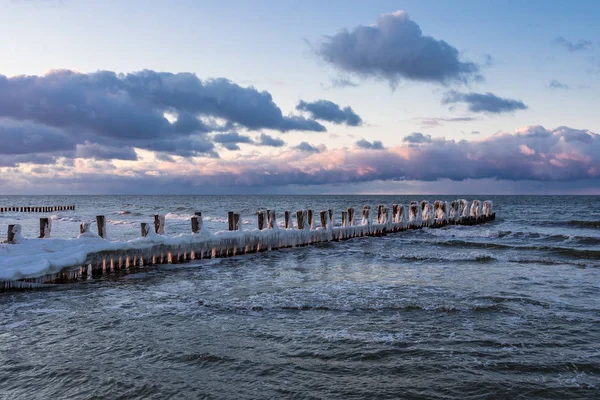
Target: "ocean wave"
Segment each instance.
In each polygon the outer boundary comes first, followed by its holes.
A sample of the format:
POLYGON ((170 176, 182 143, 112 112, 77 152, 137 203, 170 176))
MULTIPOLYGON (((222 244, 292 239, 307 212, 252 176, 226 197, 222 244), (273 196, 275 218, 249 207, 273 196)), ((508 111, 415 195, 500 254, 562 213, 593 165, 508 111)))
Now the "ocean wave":
POLYGON ((569 256, 577 258, 583 258, 587 259, 600 260, 600 250, 586 249, 566 247, 542 245, 517 245, 483 242, 469 242, 462 240, 450 240, 448 241, 437 242, 436 245, 449 247, 468 248, 490 249, 505 250, 530 250, 545 251, 560 255, 569 256))
POLYGON ((542 221, 541 223, 542 225, 557 226, 564 226, 577 228, 581 228, 596 229, 600 228, 600 220, 569 220, 567 221, 542 221))
POLYGON ((485 263, 495 261, 498 259, 490 255, 485 254, 473 255, 456 254, 436 255, 408 255, 403 255, 397 258, 404 261, 419 261, 442 262, 474 262, 485 263))

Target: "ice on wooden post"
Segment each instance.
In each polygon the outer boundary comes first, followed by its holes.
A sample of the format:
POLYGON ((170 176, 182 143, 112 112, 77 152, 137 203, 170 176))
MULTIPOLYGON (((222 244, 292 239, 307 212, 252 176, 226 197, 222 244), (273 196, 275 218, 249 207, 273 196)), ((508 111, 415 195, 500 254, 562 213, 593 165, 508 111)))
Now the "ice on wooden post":
POLYGON ((97 228, 98 232, 98 236, 102 237, 102 238, 106 239, 106 224, 105 217, 101 215, 100 216, 96 216, 97 228))
POLYGON ((241 229, 240 218, 240 214, 238 213, 234 213, 233 216, 233 226, 235 231, 240 231, 241 229))
POLYGON ((308 209, 307 211, 308 217, 308 226, 310 230, 314 229, 314 212, 312 209, 308 209))
POLYGON ((258 210, 257 212, 258 228, 259 230, 263 230, 265 228, 266 212, 263 210, 258 210))
POLYGON ((228 214, 228 230, 231 231, 235 230, 234 223, 234 213, 233 211, 229 211, 228 214))
POLYGON ((160 235, 164 235, 165 221, 165 216, 156 214, 155 216, 154 214, 154 223, 155 233, 160 235))
POLYGON ((348 225, 350 226, 354 226, 355 224, 355 210, 353 207, 349 207, 347 210, 348 214, 348 225))
POLYGON ((493 214, 493 202, 489 200, 487 200, 483 202, 483 207, 482 212, 484 216, 489 217, 493 214))
POLYGON ((417 202, 412 201, 409 206, 409 220, 408 218, 409 223, 414 224, 418 223, 419 221, 419 206, 417 202))
POLYGON ((15 242, 15 237, 14 230, 16 225, 14 224, 9 224, 8 227, 7 235, 7 239, 6 242, 10 244, 14 244, 15 242))
POLYGON ((147 237, 150 233, 150 227, 149 223, 141 223, 141 236, 143 237, 147 237))
POLYGON ((347 211, 343 211, 341 212, 342 216, 341 226, 344 227, 348 226, 348 213, 347 211))
POLYGON ((88 222, 86 223, 81 223, 80 226, 80 236, 88 236, 91 234, 90 229, 91 224, 88 222))
POLYGON ((192 233, 196 234, 199 233, 202 227, 202 217, 201 212, 196 212, 194 216, 192 218, 191 216, 191 221, 192 233))
POLYGON ((468 217, 469 215, 469 209, 467 200, 463 199, 460 199, 458 200, 459 204, 459 216, 462 217, 468 217))
POLYGON ((276 211, 274 210, 268 210, 268 228, 271 229, 278 229, 278 227, 276 219, 276 211))
POLYGON ((40 218, 40 231, 39 238, 48 238, 50 237, 51 229, 51 220, 48 218, 40 218))
POLYGON ((473 200, 470 210, 470 216, 476 218, 477 218, 481 215, 481 211, 480 204, 479 200, 473 200))
POLYGON ((327 215, 327 211, 320 211, 320 219, 321 227, 324 229, 328 228, 327 227, 327 219, 328 221, 327 215))
POLYGON ((290 211, 286 210, 284 213, 284 223, 285 229, 290 229, 292 228, 292 224, 291 215, 290 211))
POLYGON ((305 222, 304 216, 305 216, 306 211, 304 210, 298 210, 296 213, 297 221, 297 225, 299 230, 304 230, 305 222))
POLYGON ((369 225, 371 224, 370 215, 370 206, 366 205, 364 205, 362 209, 362 225, 369 225))
POLYGON ((334 213, 333 209, 329 209, 328 212, 330 223, 331 228, 335 227, 335 220, 334 213))

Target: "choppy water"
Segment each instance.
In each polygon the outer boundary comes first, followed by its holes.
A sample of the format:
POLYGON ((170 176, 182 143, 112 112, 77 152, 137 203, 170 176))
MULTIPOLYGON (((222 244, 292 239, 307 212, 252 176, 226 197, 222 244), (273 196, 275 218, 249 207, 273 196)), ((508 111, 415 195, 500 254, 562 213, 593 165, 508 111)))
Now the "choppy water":
MULTIPOLYGON (((555 197, 493 196, 498 219, 489 225, 405 232, 381 238, 361 238, 344 242, 158 268, 130 276, 63 286, 55 289, 17 293, 0 293, 0 399, 119 398, 128 399, 207 398, 430 398, 449 399, 520 398, 600 398, 600 197, 555 197)), ((0 205, 78 204, 76 212, 54 213, 53 236, 76 236, 79 223, 105 213, 111 238, 129 238, 139 236, 139 223, 158 211, 167 214, 167 233, 189 232, 189 214, 202 210, 206 229, 223 229, 227 210, 240 211, 248 227, 256 225, 255 210, 260 207, 282 210, 341 208, 437 199, 433 196, 151 197, 0 198, 0 205)), ((26 237, 38 232, 38 214, 5 214, 0 216, 0 229, 20 218, 26 237)))

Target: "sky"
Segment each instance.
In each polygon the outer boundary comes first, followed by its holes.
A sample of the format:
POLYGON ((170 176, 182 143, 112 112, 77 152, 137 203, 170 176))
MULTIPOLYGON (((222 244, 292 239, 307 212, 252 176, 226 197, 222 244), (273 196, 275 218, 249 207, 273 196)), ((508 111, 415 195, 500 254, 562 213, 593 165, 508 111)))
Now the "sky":
POLYGON ((353 1, 232 1, 0 0, 0 194, 416 194, 600 194, 600 34, 598 1, 353 1))

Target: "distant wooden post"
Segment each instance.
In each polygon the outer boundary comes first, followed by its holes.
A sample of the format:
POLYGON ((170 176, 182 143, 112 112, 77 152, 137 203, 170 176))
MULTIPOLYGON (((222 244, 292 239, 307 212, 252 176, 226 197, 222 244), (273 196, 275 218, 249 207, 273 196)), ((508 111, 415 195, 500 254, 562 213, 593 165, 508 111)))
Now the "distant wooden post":
POLYGON ((284 219, 285 229, 290 229, 292 226, 291 215, 290 211, 286 210, 284 213, 284 219))
POLYGON ((228 214, 228 230, 231 231, 235 230, 234 225, 234 213, 233 211, 229 211, 228 214))
POLYGON ((259 230, 263 230, 265 227, 265 215, 263 211, 264 210, 258 210, 257 214, 258 220, 258 228, 259 230))
POLYGON ((16 225, 15 224, 11 224, 9 225, 8 226, 7 239, 7 243, 11 243, 11 244, 15 243, 15 229, 14 229, 16 225))
POLYGON ((241 230, 240 217, 239 213, 234 213, 233 216, 233 230, 237 231, 241 230))
POLYGON ((80 226, 80 233, 81 235, 89 233, 90 223, 81 223, 80 226))
POLYGON ((96 216, 97 227, 98 231, 98 235, 103 238, 106 238, 106 226, 105 217, 101 215, 102 216, 96 216))
POLYGON ((39 238, 46 238, 50 237, 50 235, 51 227, 49 218, 40 218, 40 233, 39 238))
POLYGON ((141 235, 142 237, 146 237, 149 235, 150 231, 150 227, 149 223, 142 222, 141 225, 141 235))
POLYGON ((309 229, 313 229, 314 227, 314 211, 310 209, 308 211, 308 221, 309 229))
POLYGON ((327 227, 327 211, 320 211, 320 215, 321 227, 324 229, 328 228, 327 227))
POLYGON ((195 214, 191 219, 192 233, 199 233, 201 229, 202 225, 202 213, 200 212, 195 212, 195 214))
POLYGON ((299 230, 303 230, 305 225, 304 217, 304 213, 302 210, 298 210, 296 213, 297 219, 297 225, 299 230))
POLYGON ((162 235, 164 234, 165 222, 165 217, 162 215, 158 215, 158 214, 154 216, 154 219, 155 233, 162 235))

